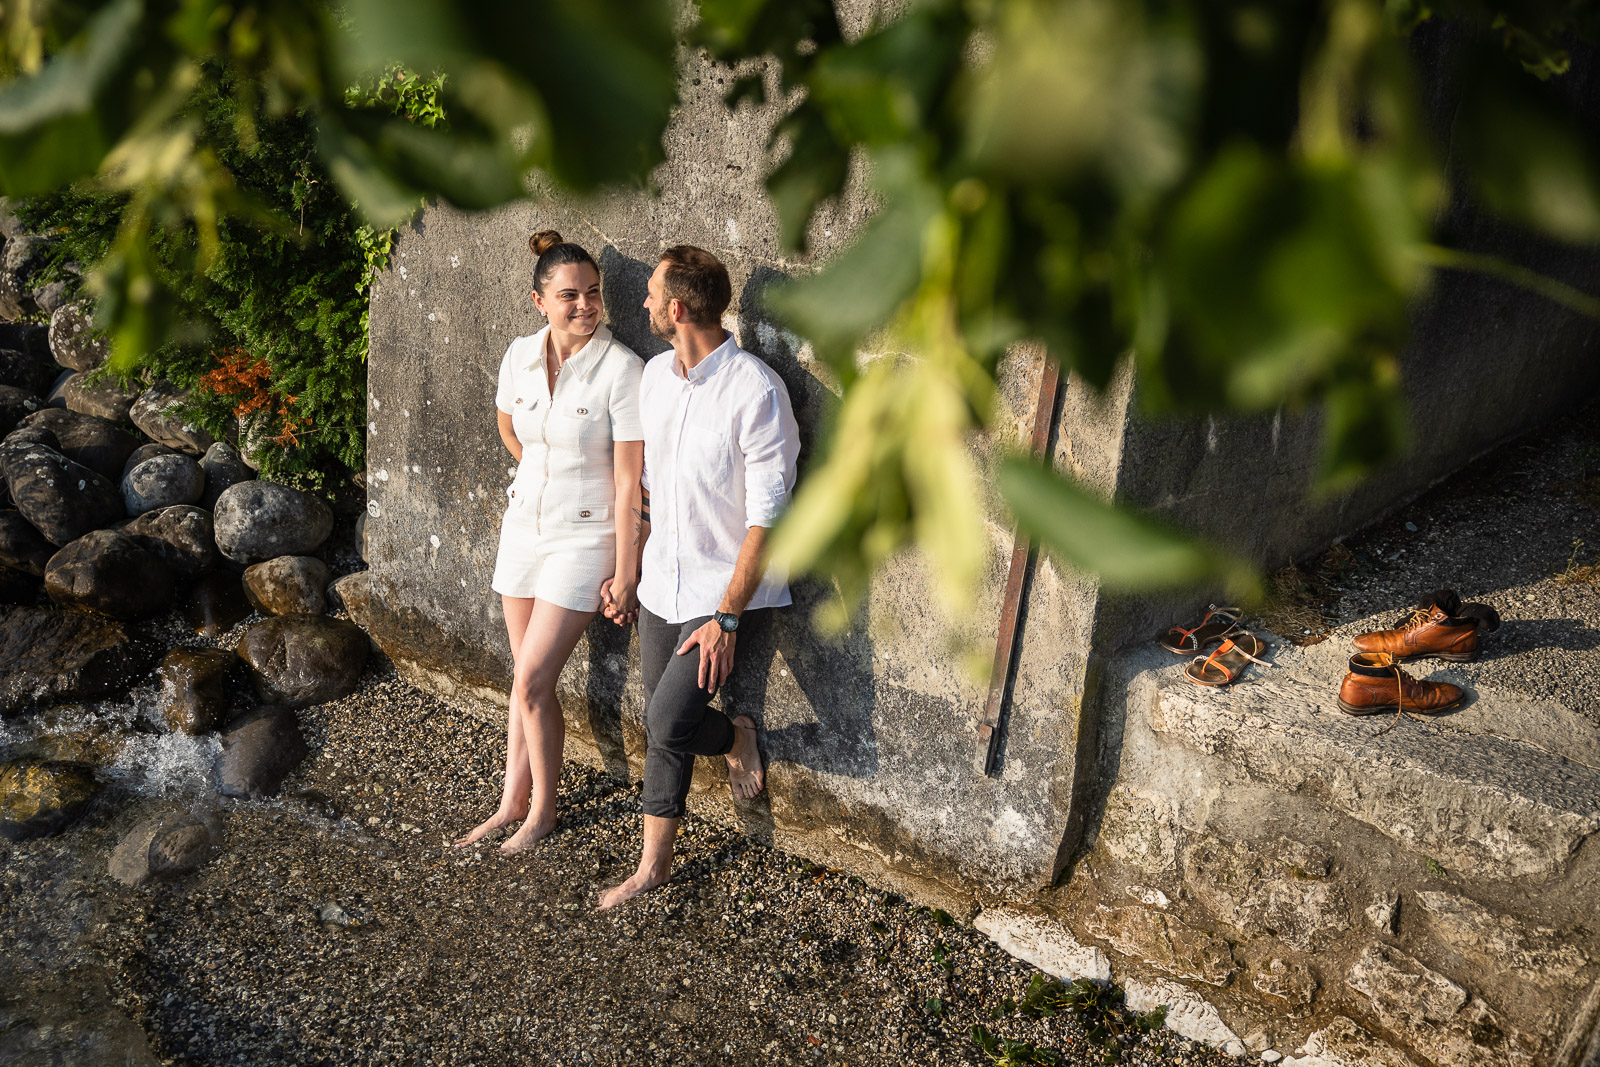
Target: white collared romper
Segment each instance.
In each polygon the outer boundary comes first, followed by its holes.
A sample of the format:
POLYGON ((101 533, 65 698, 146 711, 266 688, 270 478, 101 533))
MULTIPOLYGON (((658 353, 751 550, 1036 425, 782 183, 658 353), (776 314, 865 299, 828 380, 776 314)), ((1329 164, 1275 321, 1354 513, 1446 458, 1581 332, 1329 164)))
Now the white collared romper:
POLYGON ((508 348, 501 365, 495 406, 509 414, 523 453, 508 495, 491 589, 504 595, 543 600, 574 610, 591 611, 601 606, 600 585, 615 569, 614 479, 614 442, 643 440, 638 404, 642 360, 600 324, 590 342, 566 361, 551 393, 544 364, 549 326, 528 337, 517 337, 508 348))

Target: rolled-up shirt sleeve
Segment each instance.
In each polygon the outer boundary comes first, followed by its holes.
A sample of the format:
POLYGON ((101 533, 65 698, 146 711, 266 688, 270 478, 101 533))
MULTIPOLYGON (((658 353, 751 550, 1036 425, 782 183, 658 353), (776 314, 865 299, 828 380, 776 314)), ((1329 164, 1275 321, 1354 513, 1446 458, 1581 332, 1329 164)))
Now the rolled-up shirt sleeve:
POLYGON ((799 445, 798 428, 787 393, 781 385, 768 391, 748 409, 740 429, 740 446, 744 462, 746 526, 772 528, 784 510, 795 482, 799 445))

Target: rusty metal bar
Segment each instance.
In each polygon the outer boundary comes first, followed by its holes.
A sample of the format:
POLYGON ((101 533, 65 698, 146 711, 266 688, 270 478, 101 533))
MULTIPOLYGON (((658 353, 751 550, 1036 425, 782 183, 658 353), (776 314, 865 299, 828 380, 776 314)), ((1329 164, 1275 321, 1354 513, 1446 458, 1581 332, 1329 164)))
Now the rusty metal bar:
MULTIPOLYGON (((1026 604, 1037 559, 1037 548, 1026 535, 1016 532, 1000 618, 998 638, 988 694, 979 724, 975 770, 987 777, 996 773, 1002 748, 1003 727, 1010 707, 1026 614, 1026 604)), ((1033 456, 1047 455, 1052 446, 1062 388, 1060 373, 1056 363, 1046 354, 1030 446, 1033 456)))

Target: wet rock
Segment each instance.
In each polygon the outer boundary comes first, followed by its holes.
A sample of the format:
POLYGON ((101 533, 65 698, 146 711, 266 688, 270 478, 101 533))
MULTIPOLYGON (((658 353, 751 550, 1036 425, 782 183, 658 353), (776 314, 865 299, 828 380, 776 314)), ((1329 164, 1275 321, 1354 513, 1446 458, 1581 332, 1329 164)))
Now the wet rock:
POLYGON ((10 1067, 157 1067, 160 1062, 151 1052, 144 1031, 116 1003, 106 986, 106 966, 90 964, 63 970, 53 967, 36 981, 8 974, 7 988, 0 990, 0 1062, 10 1067))
POLYGON ((167 382, 159 382, 139 396, 131 407, 130 420, 153 440, 194 456, 199 456, 205 453, 214 440, 209 433, 180 412, 189 394, 167 382))
POLYGON ((18 759, 0 766, 0 837, 17 841, 59 832, 80 816, 98 791, 93 771, 89 765, 67 762, 18 759))
POLYGON ((0 320, 14 321, 37 310, 37 306, 31 295, 39 283, 35 280, 47 263, 51 242, 45 238, 27 235, 20 235, 4 242, 0 247, 0 320))
POLYGON ((370 649, 366 633, 352 623, 323 616, 279 616, 251 626, 243 635, 236 651, 252 668, 257 689, 264 701, 294 707, 303 707, 336 699, 356 690, 370 649))
POLYGON ((1508 915, 1495 913, 1475 901, 1459 895, 1434 891, 1418 891, 1415 895, 1426 920, 1437 936, 1459 953, 1484 968, 1486 973, 1508 970, 1527 981, 1546 987, 1569 986, 1589 961, 1587 956, 1552 929, 1526 924, 1508 915))
POLYGON ((108 339, 93 329, 93 306, 90 300, 80 300, 61 307, 51 315, 48 337, 50 350, 55 360, 63 366, 77 371, 86 372, 97 368, 104 363, 109 351, 108 339))
POLYGON ((200 502, 202 506, 213 510, 222 493, 231 486, 256 478, 255 471, 247 465, 233 446, 221 441, 212 444, 200 461, 200 465, 205 475, 205 490, 200 502))
POLYGON ((20 389, 30 394, 41 396, 48 392, 59 373, 59 368, 53 363, 25 351, 0 345, 0 383, 20 389))
POLYGON ((158 456, 180 454, 168 446, 157 443, 151 442, 141 445, 133 451, 125 462, 121 474, 123 478, 136 467, 146 460, 158 456))
POLYGON ((1120 952, 1144 960, 1153 966, 1177 976, 1225 987, 1232 979, 1236 971, 1227 942, 1190 926, 1174 916, 1140 906, 1113 908, 1099 907, 1086 919, 1085 928, 1088 933, 1107 942, 1120 952))
POLYGON ((159 558, 122 534, 108 530, 94 530, 61 549, 47 565, 44 580, 47 595, 58 604, 92 611, 120 619, 134 619, 157 613, 170 605, 173 593, 172 574, 159 558))
POLYGON ((2 510, 0 514, 0 565, 37 577, 43 577, 45 567, 57 549, 43 535, 16 510, 2 510))
POLYGON ((17 450, 5 449, 1 457, 13 503, 19 513, 50 542, 63 546, 122 517, 124 512, 121 496, 110 482, 98 473, 49 448, 34 446, 17 450))
POLYGON ((0 385, 0 437, 7 435, 28 416, 42 408, 44 404, 40 397, 24 389, 9 385, 0 385))
POLYGON ((164 814, 144 820, 127 833, 110 856, 109 873, 118 882, 131 886, 141 885, 153 879, 173 878, 197 869, 215 857, 224 838, 220 821, 211 813, 183 811, 164 814))
POLYGON ((40 587, 39 577, 0 564, 0 604, 10 605, 21 604, 31 604, 36 600, 40 587))
POLYGON ((218 547, 225 556, 238 562, 249 564, 285 555, 307 555, 322 545, 332 531, 333 513, 325 502, 309 494, 275 483, 258 479, 234 485, 220 495, 214 513, 215 535, 218 547))
POLYGON ((0 611, 0 715, 10 715, 27 708, 116 696, 147 674, 160 655, 159 646, 148 637, 131 633, 123 624, 107 618, 48 607, 16 607, 0 611))
POLYGON ((159 558, 168 568, 179 583, 191 582, 211 570, 217 564, 218 556, 214 540, 211 514, 202 508, 190 505, 176 505, 161 510, 147 512, 123 526, 119 532, 159 558))
POLYGON ((226 720, 229 710, 227 686, 230 676, 238 667, 238 658, 224 649, 172 649, 164 658, 159 669, 161 684, 159 707, 169 730, 195 736, 216 730, 226 720))
POLYGON ((201 635, 213 637, 232 628, 252 613, 252 609, 244 593, 240 576, 226 571, 214 571, 199 579, 187 592, 181 606, 185 620, 201 635))
POLYGON ((243 584, 247 597, 257 610, 269 615, 322 615, 327 607, 326 589, 332 576, 326 564, 314 557, 300 556, 283 556, 254 565, 244 571, 243 584))
POLYGON ((1523 1039, 1494 1010, 1459 985, 1396 948, 1382 944, 1370 946, 1348 970, 1344 983, 1367 998, 1375 1020, 1442 1067, 1513 1063, 1533 1056, 1523 1039))
POLYGON ((126 420, 136 394, 124 388, 113 378, 108 376, 91 383, 86 374, 74 373, 60 387, 59 392, 66 409, 118 422, 126 420))
POLYGON ((82 763, 94 766, 104 766, 115 760, 125 749, 131 735, 126 723, 113 716, 108 716, 95 705, 65 704, 30 712, 27 727, 32 736, 18 742, 10 754, 15 757, 82 763))
POLYGON ((241 716, 229 724, 222 737, 222 748, 215 766, 216 790, 226 797, 252 798, 276 795, 284 778, 307 756, 308 750, 294 712, 284 707, 263 706, 241 716))
POLYGON ((149 511, 196 503, 204 492, 205 476, 195 458, 181 453, 151 457, 132 469, 123 479, 121 486, 125 507, 130 515, 141 515, 149 511))
POLYGON ((21 424, 22 428, 42 427, 54 434, 58 442, 58 450, 69 458, 114 481, 120 478, 126 460, 142 442, 107 419, 59 408, 46 408, 27 417, 21 424))

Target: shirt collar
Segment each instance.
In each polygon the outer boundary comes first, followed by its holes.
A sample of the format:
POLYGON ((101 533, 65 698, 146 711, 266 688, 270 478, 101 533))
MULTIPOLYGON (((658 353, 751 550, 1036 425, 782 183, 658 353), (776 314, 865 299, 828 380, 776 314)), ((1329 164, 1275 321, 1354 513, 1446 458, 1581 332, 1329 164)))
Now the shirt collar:
MULTIPOLYGON (((575 374, 580 374, 608 348, 612 338, 612 332, 604 323, 597 325, 589 342, 578 351, 568 358, 562 369, 571 369, 575 374)), ((547 348, 550 327, 547 325, 534 335, 531 354, 524 364, 525 370, 543 365, 547 348)))
POLYGON ((684 378, 691 383, 705 380, 715 373, 722 366, 726 364, 739 349, 731 331, 724 342, 710 353, 694 367, 687 369, 684 378))

